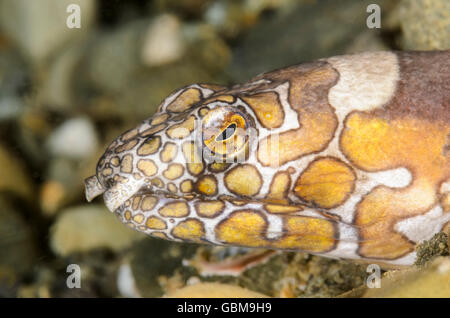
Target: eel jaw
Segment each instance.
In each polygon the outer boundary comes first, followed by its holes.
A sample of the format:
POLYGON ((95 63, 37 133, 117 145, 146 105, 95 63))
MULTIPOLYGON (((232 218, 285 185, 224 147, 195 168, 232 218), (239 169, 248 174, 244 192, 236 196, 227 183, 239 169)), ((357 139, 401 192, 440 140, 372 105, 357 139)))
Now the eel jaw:
POLYGON ((115 212, 117 208, 121 206, 130 198, 134 195, 140 190, 143 183, 130 183, 132 184, 126 183, 128 184, 117 184, 111 188, 104 192, 104 202, 107 207, 111 212, 115 212))
POLYGON ((125 202, 139 191, 145 186, 145 181, 120 183, 120 181, 111 187, 105 188, 99 181, 95 175, 85 179, 85 195, 88 202, 90 202, 96 197, 103 194, 105 204, 110 211, 113 212, 125 202))
POLYGON ((84 180, 85 186, 85 193, 86 199, 89 203, 90 202, 96 197, 104 193, 106 190, 100 183, 95 175, 88 178, 84 180))

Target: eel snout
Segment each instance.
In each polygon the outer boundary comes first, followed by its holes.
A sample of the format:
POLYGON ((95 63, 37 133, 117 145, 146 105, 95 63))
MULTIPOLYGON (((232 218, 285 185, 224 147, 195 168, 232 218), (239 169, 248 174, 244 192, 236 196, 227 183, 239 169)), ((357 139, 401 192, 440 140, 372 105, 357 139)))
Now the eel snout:
POLYGON ((100 183, 97 177, 95 175, 85 179, 85 195, 88 202, 90 202, 96 197, 104 193, 106 190, 100 183))

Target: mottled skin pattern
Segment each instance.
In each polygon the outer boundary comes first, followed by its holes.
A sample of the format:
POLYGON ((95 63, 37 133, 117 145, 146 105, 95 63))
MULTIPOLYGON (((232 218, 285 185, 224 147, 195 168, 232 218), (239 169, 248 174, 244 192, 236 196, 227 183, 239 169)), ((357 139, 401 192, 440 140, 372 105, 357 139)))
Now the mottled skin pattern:
POLYGON ((86 180, 87 200, 103 193, 106 204, 126 225, 153 236, 178 241, 187 241, 304 251, 332 257, 359 259, 404 265, 413 264, 415 257, 414 246, 450 224, 450 51, 437 52, 380 52, 334 57, 265 73, 244 84, 229 88, 213 85, 195 84, 177 90, 164 100, 155 115, 113 141, 99 161, 96 175, 86 180))

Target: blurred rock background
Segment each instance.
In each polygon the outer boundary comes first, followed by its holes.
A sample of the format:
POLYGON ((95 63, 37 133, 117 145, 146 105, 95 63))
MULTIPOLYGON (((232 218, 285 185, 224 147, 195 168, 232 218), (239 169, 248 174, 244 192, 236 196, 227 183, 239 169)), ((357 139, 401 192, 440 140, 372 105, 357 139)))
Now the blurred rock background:
MULTIPOLYGON (((197 82, 230 85, 271 69, 333 55, 371 50, 404 49, 428 50, 450 48, 450 2, 446 0, 388 1, 369 0, 156 0, 152 1, 122 0, 0 0, 0 297, 79 297, 162 296, 192 283, 205 280, 194 267, 182 266, 182 260, 198 256, 198 246, 191 244, 182 245, 144 237, 119 223, 99 199, 88 205, 84 199, 83 179, 93 174, 97 160, 107 145, 120 133, 153 114, 161 100, 178 87, 197 82), (82 289, 66 288, 67 266, 74 263, 82 268, 82 289), (371 2, 381 6, 381 29, 370 29, 366 27, 367 7, 371 2), (78 4, 81 9, 81 28, 70 29, 66 25, 69 4, 78 4)), ((361 285, 365 274, 363 267, 346 262, 331 261, 302 254, 284 253, 263 266, 275 266, 270 270, 260 268, 235 279, 208 279, 241 286, 269 296, 336 296, 361 285)), ((214 256, 218 249, 201 246, 201 252, 214 256)))

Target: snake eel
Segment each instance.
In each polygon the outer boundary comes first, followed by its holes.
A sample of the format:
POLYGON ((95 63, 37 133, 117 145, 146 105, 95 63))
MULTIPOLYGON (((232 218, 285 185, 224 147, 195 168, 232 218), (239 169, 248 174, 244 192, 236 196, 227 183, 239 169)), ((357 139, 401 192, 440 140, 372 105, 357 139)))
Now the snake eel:
POLYGON ((331 57, 280 69, 262 74, 245 83, 229 87, 207 84, 192 84, 176 90, 160 104, 156 113, 113 141, 99 160, 95 175, 85 180, 87 201, 103 193, 106 205, 122 222, 135 229, 155 237, 178 241, 301 251, 329 257, 364 260, 401 265, 412 265, 416 257, 415 245, 450 226, 450 51, 410 52, 395 52, 385 51, 331 57))

